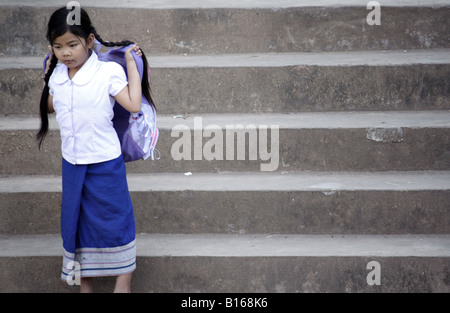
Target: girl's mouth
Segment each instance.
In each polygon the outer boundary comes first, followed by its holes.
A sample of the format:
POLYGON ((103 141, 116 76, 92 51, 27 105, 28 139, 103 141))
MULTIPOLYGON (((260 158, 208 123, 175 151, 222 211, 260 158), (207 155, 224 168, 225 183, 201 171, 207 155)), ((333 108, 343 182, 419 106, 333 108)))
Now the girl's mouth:
POLYGON ((73 60, 67 60, 63 62, 65 63, 63 64, 70 65, 73 63, 73 60))

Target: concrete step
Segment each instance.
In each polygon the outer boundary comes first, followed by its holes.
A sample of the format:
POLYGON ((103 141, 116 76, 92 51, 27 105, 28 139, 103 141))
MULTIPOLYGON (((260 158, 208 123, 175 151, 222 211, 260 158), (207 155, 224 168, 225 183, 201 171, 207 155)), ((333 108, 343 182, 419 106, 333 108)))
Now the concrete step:
MULTIPOLYGON (((350 236, 332 235, 279 235, 275 234, 233 235, 201 234, 197 235, 175 234, 142 234, 137 236, 137 268, 132 281, 132 289, 136 292, 361 292, 450 292, 450 285, 447 278, 450 270, 450 235, 386 235, 372 236, 354 235, 350 236), (368 285, 376 275, 380 284, 368 285)), ((59 280, 62 259, 61 254, 61 242, 58 235, 36 235, 32 236, 0 236, 0 292, 70 292, 71 288, 59 280)), ((97 291, 111 291, 113 280, 101 278, 96 285, 97 291)))
MULTIPOLYGON (((450 171, 445 171, 416 172, 326 173, 320 172, 282 173, 231 173, 209 174, 194 173, 190 177, 180 173, 128 174, 128 182, 134 206, 137 232, 152 233, 217 233, 240 234, 263 233, 321 234, 450 234, 450 171)), ((0 178, 0 235, 11 235, 60 233, 59 225, 61 198, 61 176, 6 176, 0 178)))
MULTIPOLYGON (((89 7, 102 8, 132 8, 155 9, 206 9, 229 8, 249 9, 262 8, 270 9, 312 7, 342 7, 363 6, 367 4, 364 0, 345 0, 341 1, 329 0, 305 0, 301 1, 295 0, 229 0, 225 2, 216 0, 192 0, 188 2, 176 0, 152 0, 151 2, 144 0, 129 0, 125 2, 118 0, 112 0, 108 1, 102 0, 89 0, 89 7)), ((448 1, 444 0, 400 0, 402 1, 388 2, 382 5, 388 7, 444 7, 448 5, 448 1)), ((21 0, 20 6, 56 7, 61 6, 60 0, 21 0)), ((2 0, 2 5, 9 6, 18 6, 17 2, 13 0, 2 0)))
MULTIPOLYGON (((382 112, 327 112, 284 114, 217 114, 188 116, 187 119, 175 118, 171 115, 160 115, 157 122, 160 132, 158 147, 161 156, 160 160, 137 161, 127 164, 128 172, 135 173, 178 172, 271 171, 403 171, 426 170, 450 170, 450 132, 450 111, 384 111, 382 112), (214 155, 214 145, 211 140, 215 140, 217 151, 223 150, 221 154, 214 155), (190 153, 182 154, 190 149, 190 153)), ((52 115, 51 130, 40 152, 34 135, 39 127, 39 118, 24 116, 7 116, 0 118, 0 175, 59 175, 61 171, 61 154, 59 129, 52 115)))
MULTIPOLYGON (((160 113, 165 114, 231 113, 272 112, 328 111, 413 110, 450 109, 447 86, 450 69, 450 49, 430 49, 432 50, 396 51, 356 51, 317 53, 245 54, 195 56, 148 56, 152 69, 152 86, 153 96, 160 113)), ((42 57, 29 57, 11 58, 0 58, 0 114, 38 114, 38 104, 42 90, 42 57)))
MULTIPOLYGON (((143 49, 151 54, 176 54, 181 53, 198 54, 221 53, 324 51, 395 49, 421 49, 449 47, 448 34, 450 7, 448 1, 430 1, 408 0, 389 4, 381 3, 381 25, 368 25, 367 16, 372 11, 367 9, 368 1, 279 1, 152 1, 90 1, 86 7, 98 32, 105 40, 114 41, 129 39, 137 41, 143 49)), ((0 7, 0 24, 6 27, 0 34, 0 53, 7 56, 16 55, 39 55, 46 52, 45 31, 49 16, 55 8, 64 5, 59 1, 21 1, 3 0, 0 7)))
MULTIPOLYGON (((449 26, 450 2, 441 0, 407 0, 381 5, 381 25, 371 26, 366 22, 368 0, 282 1, 278 0, 204 1, 92 0, 87 7, 99 34, 107 40, 135 39, 147 53, 152 69, 152 88, 159 111, 161 161, 138 161, 127 165, 129 187, 133 201, 138 237, 138 267, 132 281, 133 292, 450 292, 450 132, 450 106, 448 88, 450 61, 449 26), (185 135, 182 148, 193 150, 179 161, 180 129, 185 135), (380 283, 370 284, 373 263, 380 283), (224 149, 210 162, 213 141, 215 150, 224 149)), ((61 197, 61 157, 59 132, 53 115, 49 135, 42 151, 38 152, 34 136, 39 126, 37 105, 42 87, 42 56, 46 54, 45 27, 51 12, 62 3, 56 0, 0 1, 0 163, 0 292, 76 292, 59 280, 62 254, 59 224, 61 197)), ((97 291, 111 291, 114 281, 107 277, 96 284, 97 291)))

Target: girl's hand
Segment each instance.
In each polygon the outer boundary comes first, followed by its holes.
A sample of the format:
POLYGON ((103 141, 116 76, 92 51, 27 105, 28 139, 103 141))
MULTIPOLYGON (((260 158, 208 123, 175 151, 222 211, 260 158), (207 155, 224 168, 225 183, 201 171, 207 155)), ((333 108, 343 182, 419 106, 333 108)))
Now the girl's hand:
POLYGON ((137 113, 141 111, 142 97, 141 78, 138 71, 136 64, 133 57, 131 53, 134 50, 139 57, 142 57, 142 53, 138 46, 135 44, 125 52, 125 56, 127 64, 128 81, 128 85, 126 86, 114 97, 117 102, 129 112, 137 113))
POLYGON ((139 57, 142 57, 142 52, 137 44, 136 43, 126 51, 125 56, 127 61, 134 61, 133 57, 131 53, 132 50, 134 50, 139 57))

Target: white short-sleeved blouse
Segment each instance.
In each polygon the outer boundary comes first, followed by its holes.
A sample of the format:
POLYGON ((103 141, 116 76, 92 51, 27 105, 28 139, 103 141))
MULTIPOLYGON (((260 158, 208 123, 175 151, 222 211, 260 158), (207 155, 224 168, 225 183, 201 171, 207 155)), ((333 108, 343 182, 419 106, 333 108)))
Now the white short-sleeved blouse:
POLYGON ((96 53, 92 53, 85 63, 78 71, 72 79, 69 78, 67 65, 59 63, 50 78, 49 83, 50 93, 53 97, 53 106, 56 113, 56 118, 60 128, 62 143, 62 154, 64 159, 72 164, 88 164, 97 163, 114 159, 120 156, 121 150, 119 139, 113 126, 112 119, 114 115, 113 108, 115 102, 114 98, 127 84, 125 72, 121 66, 114 62, 107 62, 99 61, 96 53))

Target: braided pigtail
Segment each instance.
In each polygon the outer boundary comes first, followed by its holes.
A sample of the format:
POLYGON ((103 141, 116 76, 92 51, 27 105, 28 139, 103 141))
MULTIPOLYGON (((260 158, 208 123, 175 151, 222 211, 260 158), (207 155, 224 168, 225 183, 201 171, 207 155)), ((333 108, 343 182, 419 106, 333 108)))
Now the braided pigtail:
POLYGON ((39 149, 41 148, 43 141, 47 134, 49 129, 48 108, 49 87, 48 84, 49 80, 58 62, 58 60, 54 54, 52 54, 50 63, 48 71, 45 75, 44 80, 45 85, 41 95, 40 104, 40 114, 41 124, 40 129, 36 136, 39 143, 39 149))
MULTIPOLYGON (((96 31, 94 27, 93 26, 92 31, 92 32, 97 40, 104 46, 109 47, 126 46, 134 44, 134 42, 127 40, 126 40, 119 42, 112 42, 104 41, 101 37, 96 31)), ((150 86, 149 79, 142 79, 141 87, 143 95, 147 100, 155 109, 156 111, 156 107, 151 96, 151 90, 150 86)), ((143 64, 143 78, 149 77, 149 67, 147 59, 144 53, 141 48, 143 64)))

